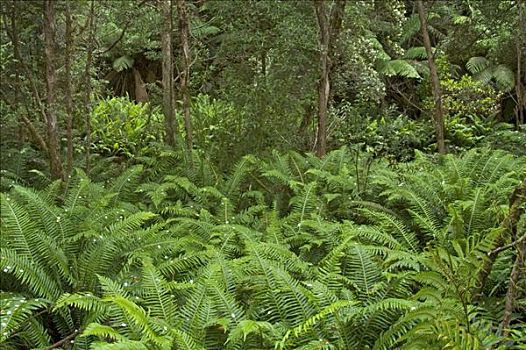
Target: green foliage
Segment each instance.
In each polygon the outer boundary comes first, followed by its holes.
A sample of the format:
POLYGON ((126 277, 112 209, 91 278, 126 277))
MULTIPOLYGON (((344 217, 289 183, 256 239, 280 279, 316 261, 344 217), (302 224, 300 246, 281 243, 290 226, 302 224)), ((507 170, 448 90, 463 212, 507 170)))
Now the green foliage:
POLYGON ((382 61, 377 68, 379 73, 383 74, 389 77, 395 76, 399 76, 409 78, 420 78, 420 76, 415 68, 408 62, 400 59, 401 60, 396 60, 382 61))
MULTIPOLYGON (((58 154, 65 159, 67 104, 65 59, 55 59, 53 104, 48 106, 43 42, 36 40, 42 32, 42 3, 27 1, 2 2, 0 65, 2 69, 0 108, 1 163, 0 184, 0 348, 9 349, 109 350, 114 349, 260 350, 281 349, 525 349, 526 278, 519 276, 508 337, 500 327, 517 246, 499 253, 488 276, 480 279, 490 251, 517 238, 503 223, 509 214, 508 196, 526 175, 526 137, 523 128, 495 122, 496 117, 512 115, 503 106, 508 98, 512 110, 520 39, 517 1, 485 2, 481 1, 427 2, 428 27, 442 85, 450 155, 425 155, 435 149, 429 72, 415 8, 407 1, 347 1, 340 28, 330 29, 330 81, 328 140, 330 152, 322 158, 301 151, 312 149, 316 126, 320 59, 319 30, 312 1, 223 1, 188 1, 191 71, 189 83, 195 149, 182 151, 163 145, 163 118, 160 112, 162 64, 160 32, 163 14, 156 1, 69 1, 73 16, 72 77, 74 164, 83 166, 82 142, 86 120, 91 119, 92 139, 89 175, 77 168, 60 181, 50 181, 46 156, 38 136, 47 141, 49 111, 57 117, 58 154), (84 97, 95 102, 88 119, 78 102, 84 97), (131 101, 144 85, 149 105, 131 101), (94 39, 88 26, 91 4, 95 13, 94 39), (86 47, 94 47, 91 67, 86 67, 86 47), (92 82, 91 96, 83 96, 86 81, 92 82)), ((55 58, 66 47, 64 1, 55 5, 55 58)), ((172 55, 182 57, 176 22, 178 13, 173 5, 172 55)), ((180 98, 180 60, 174 63, 175 99, 180 98)), ((175 102, 181 134, 184 129, 179 100, 175 102)), ((517 235, 525 229, 526 217, 518 218, 517 235)), ((329 14, 337 1, 326 1, 329 14)))
POLYGON ((493 148, 498 149, 502 149, 514 154, 523 156, 526 155, 526 128, 523 126, 518 129, 520 130, 513 130, 513 127, 508 124, 500 123, 495 126, 490 134, 484 139, 484 143, 493 148))
MULTIPOLYGON (((503 95, 490 85, 485 84, 468 75, 464 75, 458 79, 449 78, 441 80, 442 96, 442 100, 444 109, 447 114, 445 119, 446 133, 446 137, 451 151, 465 150, 485 143, 487 137, 495 139, 494 135, 498 125, 496 121, 503 95)), ((424 100, 424 108, 430 111, 433 107, 433 103, 431 99, 424 100)))
POLYGON ((132 67, 133 67, 134 59, 128 56, 122 56, 118 58, 113 62, 113 69, 118 72, 128 69, 132 67))
MULTIPOLYGON (((500 233, 499 225, 506 215, 507 195, 524 175, 526 159, 484 149, 469 151, 463 157, 447 156, 439 161, 418 152, 414 161, 389 168, 382 161, 368 161, 364 155, 342 148, 321 159, 292 152, 261 159, 251 156, 244 157, 229 174, 211 181, 174 175, 171 168, 160 174, 149 173, 140 166, 132 167, 108 184, 93 183, 80 170, 72 177, 65 192, 54 183, 39 191, 16 185, 2 195, 2 233, 0 265, 2 277, 2 347, 46 347, 70 335, 76 339, 67 349, 280 349, 328 347, 339 349, 413 349, 427 343, 430 348, 482 348, 491 344, 519 345, 522 323, 514 318, 512 336, 505 338, 496 335, 499 319, 488 315, 501 311, 505 280, 492 274, 482 289, 486 296, 479 300, 477 274, 500 233)), ((508 258, 506 253, 495 262, 498 267, 508 258)), ((509 276, 509 264, 500 273, 509 276)))
POLYGON ((499 110, 499 103, 503 95, 491 87, 476 81, 469 76, 465 75, 458 80, 446 79, 441 81, 441 86, 443 90, 443 105, 450 117, 462 117, 475 116, 484 119, 490 119, 495 117, 499 110))
POLYGON ((196 137, 195 142, 197 148, 205 156, 226 168, 235 160, 239 158, 240 154, 232 153, 234 151, 239 153, 242 150, 241 143, 247 141, 242 139, 246 128, 243 116, 234 106, 223 101, 212 99, 207 95, 199 95, 193 100, 192 107, 192 112, 194 123, 194 129, 196 137))
POLYGON ((398 161, 406 161, 413 158, 415 150, 427 150, 433 142, 433 131, 431 125, 410 119, 405 115, 398 112, 394 109, 388 110, 383 114, 376 116, 364 113, 358 109, 346 105, 336 112, 336 118, 341 125, 338 129, 343 130, 334 136, 338 141, 337 145, 348 144, 354 145, 359 144, 365 145, 366 149, 375 155, 398 161), (346 133, 342 133, 346 130, 353 130, 346 133))
POLYGON ((162 126, 162 117, 157 108, 152 109, 148 104, 135 103, 126 98, 120 98, 114 97, 99 102, 94 108, 91 121, 92 125, 93 149, 97 152, 106 155, 121 155, 130 158, 145 152, 150 142, 161 140, 162 126))
POLYGON ((503 64, 494 65, 486 57, 471 57, 466 64, 468 71, 473 74, 475 78, 483 84, 489 84, 493 82, 498 89, 505 92, 511 91, 515 86, 515 74, 509 67, 503 64))

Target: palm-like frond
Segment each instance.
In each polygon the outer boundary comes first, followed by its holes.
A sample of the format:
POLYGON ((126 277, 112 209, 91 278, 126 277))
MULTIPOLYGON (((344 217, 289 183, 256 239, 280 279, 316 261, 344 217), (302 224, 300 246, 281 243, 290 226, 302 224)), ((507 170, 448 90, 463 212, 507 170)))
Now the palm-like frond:
POLYGON ((390 77, 395 76, 399 76, 409 78, 415 78, 417 79, 421 77, 417 70, 413 66, 410 62, 400 59, 396 59, 398 60, 382 61, 380 62, 377 67, 379 73, 383 74, 390 77))
POLYGON ((511 90, 515 87, 515 76, 512 70, 507 66, 503 64, 495 65, 485 57, 471 57, 466 64, 468 71, 473 74, 476 79, 485 84, 487 84, 494 80, 498 88, 503 91, 507 92, 511 90))

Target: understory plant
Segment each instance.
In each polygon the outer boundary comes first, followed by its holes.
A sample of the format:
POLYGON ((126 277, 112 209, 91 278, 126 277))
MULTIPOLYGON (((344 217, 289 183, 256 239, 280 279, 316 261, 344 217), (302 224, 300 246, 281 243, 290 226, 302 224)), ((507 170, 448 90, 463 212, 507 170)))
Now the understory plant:
POLYGON ((477 148, 460 156, 450 155, 437 159, 417 152, 415 161, 393 165, 383 160, 373 160, 363 153, 342 148, 320 159, 312 155, 276 152, 268 157, 245 156, 237 162, 230 174, 220 175, 196 153, 190 168, 178 152, 167 152, 154 159, 143 157, 117 177, 100 183, 77 170, 67 184, 51 182, 41 191, 13 184, 1 194, 1 229, 0 275, 2 279, 1 346, 10 349, 321 349, 521 349, 526 331, 523 317, 525 277, 518 280, 511 322, 504 333, 501 323, 515 252, 512 248, 502 251, 492 263, 492 272, 481 280, 489 251, 512 241, 512 233, 502 224, 511 212, 507 198, 525 177, 526 159, 503 152, 477 148))

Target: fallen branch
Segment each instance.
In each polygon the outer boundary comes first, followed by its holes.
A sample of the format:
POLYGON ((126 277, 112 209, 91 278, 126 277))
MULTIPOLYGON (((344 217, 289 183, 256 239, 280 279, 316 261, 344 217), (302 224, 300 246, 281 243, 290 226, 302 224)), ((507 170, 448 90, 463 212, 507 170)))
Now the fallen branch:
POLYGON ((526 240, 526 232, 524 235, 515 241, 511 243, 504 246, 499 247, 489 252, 488 251, 488 256, 495 255, 501 252, 517 245, 526 240))
POLYGON ((61 346, 65 343, 74 339, 80 332, 80 330, 75 330, 74 332, 63 339, 57 342, 46 348, 46 350, 49 350, 60 347, 61 346))

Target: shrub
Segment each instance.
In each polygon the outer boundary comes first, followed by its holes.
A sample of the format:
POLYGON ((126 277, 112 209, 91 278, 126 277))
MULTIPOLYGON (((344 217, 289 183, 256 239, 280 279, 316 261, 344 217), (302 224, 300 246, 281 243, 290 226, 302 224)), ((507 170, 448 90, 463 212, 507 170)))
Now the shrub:
POLYGON ((399 161, 406 161, 414 158, 414 150, 427 150, 434 143, 432 124, 426 121, 415 121, 393 109, 389 109, 379 113, 375 116, 351 107, 344 108, 336 113, 336 120, 339 125, 336 129, 334 138, 336 139, 339 145, 346 144, 363 144, 367 150, 378 156, 399 161))
POLYGON ((243 119, 235 108, 229 103, 211 98, 207 95, 200 94, 193 100, 192 109, 192 113, 195 141, 196 146, 201 153, 220 164, 230 163, 240 155, 233 156, 233 153, 244 148, 239 146, 243 132, 243 119))
POLYGON ((123 155, 129 158, 133 157, 144 152, 150 142, 160 140, 162 133, 162 123, 163 117, 157 108, 151 108, 149 104, 136 103, 132 101, 127 97, 116 97, 100 101, 93 111, 92 116, 92 135, 93 141, 92 146, 97 153, 108 155, 123 155))

